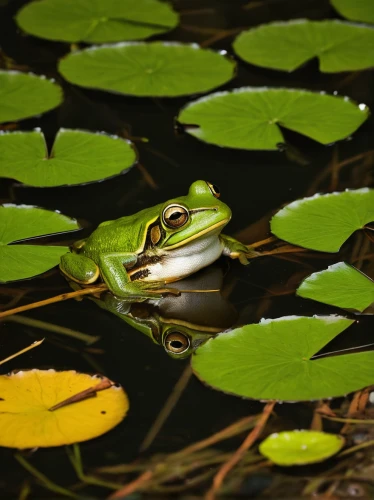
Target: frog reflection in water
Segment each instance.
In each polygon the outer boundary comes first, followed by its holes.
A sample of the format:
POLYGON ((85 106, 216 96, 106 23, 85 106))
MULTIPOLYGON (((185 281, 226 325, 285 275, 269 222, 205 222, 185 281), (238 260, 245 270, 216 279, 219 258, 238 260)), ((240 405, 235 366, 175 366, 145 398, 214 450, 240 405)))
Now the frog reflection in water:
POLYGON ((61 257, 60 268, 69 280, 82 285, 93 284, 101 278, 114 296, 133 302, 162 297, 158 291, 164 289, 166 284, 179 280, 209 265, 223 255, 239 259, 242 264, 248 264, 247 257, 254 253, 250 248, 228 236, 220 233, 231 217, 231 209, 219 199, 220 192, 214 185, 200 180, 192 184, 187 195, 170 200, 164 203, 143 210, 136 214, 111 221, 103 222, 87 239, 76 242, 69 253, 61 257))
POLYGON ((233 326, 239 318, 237 309, 230 301, 226 295, 221 293, 226 272, 221 265, 214 264, 197 273, 180 281, 178 285, 181 292, 179 296, 166 295, 160 299, 137 303, 131 303, 125 300, 118 299, 108 292, 91 298, 97 305, 113 313, 132 327, 146 335, 155 343, 163 347, 166 353, 174 359, 184 359, 190 355, 203 343, 213 336, 233 326), (182 293, 186 289, 190 293, 182 293))

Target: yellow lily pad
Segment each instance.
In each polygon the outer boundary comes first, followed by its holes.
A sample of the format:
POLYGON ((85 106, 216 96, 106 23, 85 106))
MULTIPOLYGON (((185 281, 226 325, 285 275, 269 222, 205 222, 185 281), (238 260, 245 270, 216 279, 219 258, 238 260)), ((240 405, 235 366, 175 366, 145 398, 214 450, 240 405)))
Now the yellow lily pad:
POLYGON ((0 427, 2 431, 0 437, 0 446, 23 449, 27 448, 59 446, 88 440, 101 435, 108 431, 120 423, 125 416, 129 407, 127 395, 122 388, 115 385, 109 379, 77 372, 72 370, 58 372, 52 369, 48 370, 33 369, 0 376, 0 427))

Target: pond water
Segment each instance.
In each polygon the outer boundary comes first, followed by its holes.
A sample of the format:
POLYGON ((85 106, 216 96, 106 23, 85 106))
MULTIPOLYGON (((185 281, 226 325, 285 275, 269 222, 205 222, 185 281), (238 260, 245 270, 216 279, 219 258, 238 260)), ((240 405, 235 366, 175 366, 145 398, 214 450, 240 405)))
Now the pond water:
MULTIPOLYGON (((191 183, 198 179, 206 179, 220 187, 222 200, 231 207, 234 216, 224 232, 248 244, 269 237, 269 219, 282 205, 315 192, 367 186, 373 181, 371 161, 359 161, 340 171, 337 180, 323 175, 334 156, 341 161, 371 150, 374 120, 370 119, 350 138, 336 145, 324 146, 290 131, 285 131, 286 149, 274 152, 233 150, 208 145, 178 131, 174 121, 179 109, 195 97, 169 99, 128 97, 80 88, 67 83, 56 72, 56 61, 70 50, 67 44, 47 41, 20 34, 12 17, 25 2, 21 0, 1 0, 0 5, 0 64, 10 57, 18 66, 55 78, 64 87, 65 99, 61 107, 40 117, 21 121, 20 128, 26 130, 41 126, 50 146, 59 127, 101 131, 124 135, 135 141, 140 163, 125 174, 102 182, 67 188, 30 188, 2 179, 0 186, 0 201, 42 206, 77 218, 85 228, 75 238, 85 237, 102 221, 115 219, 186 193, 191 183)), ((98 372, 123 385, 131 401, 128 416, 111 432, 80 445, 85 469, 143 460, 158 454, 169 454, 211 435, 245 416, 258 414, 264 406, 261 402, 239 398, 210 389, 192 376, 171 413, 148 449, 140 454, 142 442, 189 363, 188 359, 175 361, 146 336, 88 300, 56 303, 24 315, 100 337, 90 348, 78 340, 12 322, 1 324, 0 342, 2 359, 45 335, 44 345, 6 364, 4 370, 35 368, 72 369, 89 373, 98 372)), ((293 254, 255 259, 246 267, 223 258, 215 266, 216 279, 223 280, 222 295, 231 302, 228 313, 233 324, 256 323, 263 317, 272 318, 289 315, 336 314, 337 309, 296 297, 293 292, 303 277, 340 260, 350 259, 356 241, 352 238, 339 254, 293 254)), ((270 0, 266 1, 218 0, 174 0, 173 5, 182 14, 180 27, 157 39, 199 43, 232 54, 231 44, 236 30, 275 20, 298 18, 322 19, 338 17, 327 0, 270 0)), ((352 73, 321 74, 314 60, 292 73, 267 70, 238 61, 237 77, 221 88, 228 89, 243 86, 277 86, 336 92, 373 107, 373 73, 368 71, 352 73)), ((269 494, 273 497, 300 496, 309 478, 315 478, 337 464, 331 459, 328 463, 301 468, 258 470, 227 492, 231 499, 237 494, 245 498, 269 494)), ((67 488, 78 482, 63 447, 28 452, 23 455, 50 479, 67 488)), ((39 278, 6 286, 8 292, 0 297, 5 305, 21 290, 28 291, 20 303, 41 300, 69 290, 64 278, 55 270, 39 278)), ((14 450, 0 448, 2 498, 16 498, 30 476, 13 458, 14 450)), ((275 418, 265 431, 310 427, 313 411, 312 403, 278 404, 275 418)), ((325 349, 329 351, 368 344, 372 339, 372 317, 364 316, 355 326, 355 336, 343 334, 325 349)), ((174 494, 181 498, 203 498, 211 479, 188 490, 188 482, 176 479, 175 484, 184 484, 184 491, 174 494)), ((54 494, 33 480, 28 498, 55 498, 54 494)), ((226 452, 232 452, 241 444, 244 434, 215 446, 226 452)), ((104 498, 109 490, 93 485, 85 490, 86 498, 104 498)), ((204 308, 201 321, 208 324, 217 320, 217 309, 204 308)), ((164 498, 168 493, 154 488, 147 492, 155 498, 164 498)), ((366 262, 365 272, 374 277, 374 267, 366 262)), ((338 432, 340 426, 330 423, 325 429, 338 432)), ((359 487, 367 494, 369 486, 363 481, 359 487)), ((346 483, 339 493, 347 494, 346 483)), ((60 235, 50 241, 62 241, 60 235)))

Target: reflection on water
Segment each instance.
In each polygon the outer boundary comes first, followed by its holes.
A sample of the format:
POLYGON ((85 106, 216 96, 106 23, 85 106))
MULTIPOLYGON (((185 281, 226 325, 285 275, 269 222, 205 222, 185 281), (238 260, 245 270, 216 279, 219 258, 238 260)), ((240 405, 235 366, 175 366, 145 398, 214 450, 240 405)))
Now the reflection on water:
POLYGON ((183 359, 189 356, 200 344, 216 334, 231 327, 236 321, 238 313, 233 305, 221 292, 224 276, 222 266, 212 265, 190 277, 177 282, 173 285, 180 291, 180 296, 166 295, 159 300, 136 303, 131 303, 115 298, 110 292, 106 292, 100 300, 94 300, 101 307, 113 313, 137 330, 145 334, 156 343, 163 347, 169 356, 175 359, 183 359))

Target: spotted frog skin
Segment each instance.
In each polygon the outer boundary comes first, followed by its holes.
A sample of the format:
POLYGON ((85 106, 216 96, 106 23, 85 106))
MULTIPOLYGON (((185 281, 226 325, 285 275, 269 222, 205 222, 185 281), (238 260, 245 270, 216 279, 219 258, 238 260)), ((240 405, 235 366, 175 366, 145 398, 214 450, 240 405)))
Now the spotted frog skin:
POLYGON ((220 233, 231 217, 231 209, 219 199, 220 194, 218 188, 208 182, 200 180, 191 185, 187 195, 176 198, 150 208, 145 209, 133 215, 123 217, 116 220, 103 222, 88 238, 77 242, 73 245, 70 252, 62 256, 60 264, 61 272, 70 280, 81 285, 88 285, 103 280, 112 294, 120 298, 132 301, 139 301, 160 296, 158 290, 164 289, 165 285, 181 279, 209 265, 223 255, 238 259, 244 264, 248 263, 247 257, 253 253, 249 247, 228 236, 220 233))

